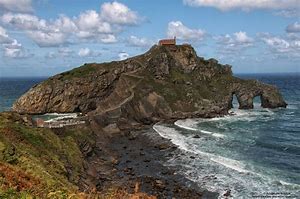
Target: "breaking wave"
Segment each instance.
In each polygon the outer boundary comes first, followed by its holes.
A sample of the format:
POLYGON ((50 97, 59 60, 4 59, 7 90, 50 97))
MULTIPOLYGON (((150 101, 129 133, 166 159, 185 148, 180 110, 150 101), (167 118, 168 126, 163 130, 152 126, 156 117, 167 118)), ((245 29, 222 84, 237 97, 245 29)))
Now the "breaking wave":
POLYGON ((176 126, 187 130, 200 132, 201 133, 210 135, 218 138, 222 138, 226 137, 225 135, 218 133, 207 131, 208 130, 197 129, 195 126, 196 123, 191 120, 179 120, 174 123, 176 126))
POLYGON ((205 152, 201 151, 195 147, 192 143, 189 143, 189 138, 184 136, 179 133, 176 129, 158 124, 157 124, 153 126, 153 129, 161 136, 167 139, 168 139, 180 149, 194 154, 199 154, 205 156, 210 160, 217 163, 242 173, 251 173, 251 172, 245 169, 245 164, 236 160, 231 159, 205 152))

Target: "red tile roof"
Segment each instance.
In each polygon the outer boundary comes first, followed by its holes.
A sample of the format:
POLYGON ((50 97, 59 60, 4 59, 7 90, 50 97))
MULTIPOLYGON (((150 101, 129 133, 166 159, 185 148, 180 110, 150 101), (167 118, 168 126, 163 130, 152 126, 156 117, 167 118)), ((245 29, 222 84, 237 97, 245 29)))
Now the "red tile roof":
POLYGON ((173 39, 164 39, 159 41, 159 45, 176 45, 176 39, 175 38, 173 39))

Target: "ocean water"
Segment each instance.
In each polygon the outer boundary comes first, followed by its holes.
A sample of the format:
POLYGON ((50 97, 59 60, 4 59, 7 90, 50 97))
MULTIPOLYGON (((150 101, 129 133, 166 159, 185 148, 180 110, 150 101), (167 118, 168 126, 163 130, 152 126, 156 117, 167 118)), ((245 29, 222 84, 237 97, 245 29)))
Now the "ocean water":
POLYGON ((171 158, 166 164, 171 167, 175 167, 181 173, 211 191, 216 191, 220 193, 220 198, 225 198, 223 195, 226 190, 231 190, 231 195, 235 198, 300 198, 300 78, 299 74, 291 74, 287 75, 242 75, 241 77, 248 79, 257 79, 266 83, 276 85, 281 91, 288 104, 288 108, 268 109, 260 108, 260 98, 255 98, 253 110, 239 110, 237 100, 233 101, 234 107, 232 111, 236 115, 210 119, 189 119, 177 121, 173 124, 158 123, 153 128, 162 136, 169 139, 181 149, 182 152, 171 158), (193 138, 196 134, 200 138, 193 138))
POLYGON ((34 85, 46 79, 41 77, 37 78, 32 78, 28 77, 24 78, 6 78, 0 77, 0 112, 5 111, 7 111, 11 110, 11 107, 15 100, 17 99, 34 85))
MULTIPOLYGON (((288 104, 288 108, 270 109, 264 109, 260 107, 260 99, 255 99, 255 108, 252 110, 239 110, 237 101, 234 99, 234 107, 232 110, 236 115, 210 119, 190 119, 177 121, 173 124, 158 123, 152 127, 162 136, 169 139, 181 149, 180 153, 169 159, 165 164, 176 169, 180 173, 184 174, 188 178, 211 191, 216 191, 220 193, 220 198, 225 198, 221 195, 227 190, 231 190, 231 195, 235 198, 285 198, 299 198, 300 194, 300 74, 286 74, 284 75, 242 75, 241 78, 252 79, 257 79, 266 83, 276 85, 281 91, 288 104), (196 134, 200 138, 193 138, 196 134)), ((36 84, 44 80, 46 78, 0 78, 0 111, 10 110, 13 102, 31 87, 36 84)))

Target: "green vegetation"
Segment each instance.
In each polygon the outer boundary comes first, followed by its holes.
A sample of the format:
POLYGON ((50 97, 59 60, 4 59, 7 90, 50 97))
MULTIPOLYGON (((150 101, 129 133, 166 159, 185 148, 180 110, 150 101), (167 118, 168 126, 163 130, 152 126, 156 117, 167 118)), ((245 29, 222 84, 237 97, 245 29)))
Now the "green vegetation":
POLYGON ((179 69, 175 69, 175 68, 171 70, 170 73, 170 80, 172 80, 174 82, 183 83, 187 81, 191 81, 191 78, 189 77, 192 77, 185 74, 181 71, 179 69))
POLYGON ((99 63, 87 63, 79 67, 73 69, 69 71, 59 74, 63 80, 69 80, 73 78, 77 78, 86 77, 92 74, 94 75, 96 74, 100 74, 100 75, 104 73, 104 71, 108 71, 118 67, 120 65, 118 65, 119 63, 115 61, 107 63, 105 63, 97 64, 99 63))
POLYGON ((46 198, 51 193, 57 193, 57 195, 52 197, 65 198, 62 196, 78 192, 76 185, 79 179, 79 175, 83 170, 83 158, 76 139, 79 134, 80 139, 89 135, 86 131, 72 130, 68 131, 60 137, 51 130, 28 127, 20 123, 18 116, 11 113, 1 113, 0 118, 0 198, 32 198, 29 196, 36 196, 39 198, 46 198), (69 174, 71 179, 68 181, 66 167, 71 165, 73 171, 69 174))
POLYGON ((0 198, 5 199, 95 199, 136 198, 155 199, 157 198, 137 191, 133 194, 129 194, 126 190, 118 187, 112 187, 100 193, 96 191, 89 193, 83 193, 78 190, 77 184, 80 176, 84 171, 83 165, 84 159, 79 147, 81 142, 88 142, 93 145, 95 140, 90 130, 86 127, 76 127, 72 128, 55 130, 25 126, 20 115, 13 113, 0 113, 0 198), (71 168, 71 172, 67 172, 67 168, 71 168))
POLYGON ((96 71, 97 69, 98 64, 84 64, 84 65, 77 68, 75 68, 69 71, 63 73, 60 75, 63 75, 63 79, 65 80, 70 79, 76 77, 81 77, 86 76, 96 71))
MULTIPOLYGON (((206 80, 197 81, 197 76, 201 78, 201 74, 186 74, 181 71, 177 68, 172 68, 169 75, 166 77, 167 79, 161 81, 154 78, 150 75, 150 72, 144 72, 141 76, 145 77, 142 83, 138 85, 135 92, 141 99, 144 95, 143 90, 147 87, 151 88, 154 91, 165 98, 168 103, 173 110, 180 110, 184 109, 186 111, 197 111, 198 109, 197 105, 202 105, 202 107, 206 107, 206 103, 208 103, 208 101, 221 100, 223 99, 224 93, 219 93, 219 89, 223 91, 221 88, 216 87, 220 85, 218 82, 214 82, 214 80, 204 81, 206 80), (214 90, 218 90, 217 94, 214 90)), ((226 83, 223 84, 226 85, 226 83)))

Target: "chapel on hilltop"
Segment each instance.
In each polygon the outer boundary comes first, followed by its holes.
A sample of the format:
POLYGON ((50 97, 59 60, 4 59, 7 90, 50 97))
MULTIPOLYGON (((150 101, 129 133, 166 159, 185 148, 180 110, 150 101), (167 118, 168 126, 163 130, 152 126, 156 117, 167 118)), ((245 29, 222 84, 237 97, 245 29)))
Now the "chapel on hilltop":
POLYGON ((161 46, 163 46, 168 45, 166 46, 172 45, 176 45, 176 37, 173 38, 175 39, 165 39, 159 40, 159 45, 161 46))

